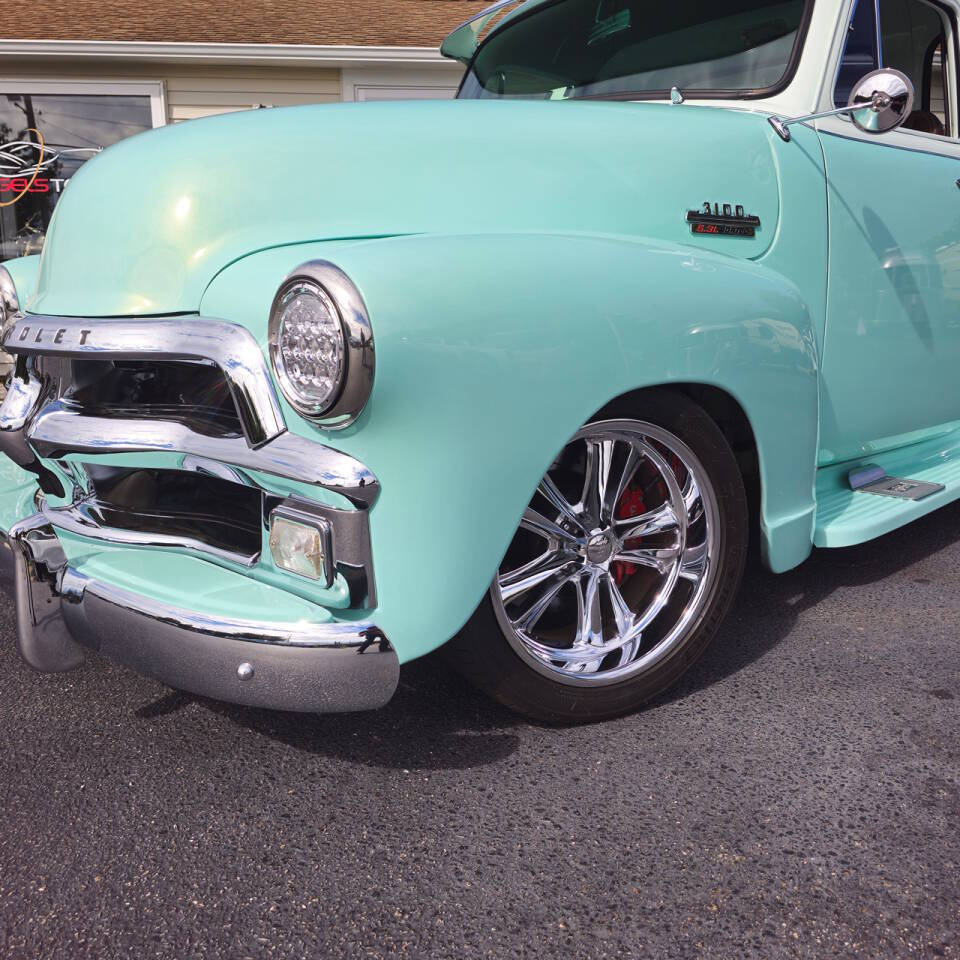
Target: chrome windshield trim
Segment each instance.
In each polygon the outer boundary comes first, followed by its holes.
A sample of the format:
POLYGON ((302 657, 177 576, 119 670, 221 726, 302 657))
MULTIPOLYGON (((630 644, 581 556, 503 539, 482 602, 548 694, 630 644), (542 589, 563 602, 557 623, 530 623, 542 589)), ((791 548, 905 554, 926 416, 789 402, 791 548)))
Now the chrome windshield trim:
POLYGON ((17 317, 3 335, 3 347, 10 353, 108 360, 207 360, 216 364, 227 379, 249 446, 256 448, 276 438, 287 428, 269 372, 266 359, 253 335, 244 327, 222 320, 189 315, 153 318, 76 318, 28 314, 17 317))
POLYGON ((356 506, 367 508, 374 502, 379 491, 378 479, 366 466, 349 456, 315 441, 285 432, 257 449, 251 449, 242 437, 213 437, 198 433, 175 421, 124 419, 87 416, 56 401, 42 409, 29 426, 27 437, 35 451, 42 457, 56 460, 72 454, 96 455, 123 453, 173 452, 192 455, 224 464, 323 487, 340 494, 356 506))

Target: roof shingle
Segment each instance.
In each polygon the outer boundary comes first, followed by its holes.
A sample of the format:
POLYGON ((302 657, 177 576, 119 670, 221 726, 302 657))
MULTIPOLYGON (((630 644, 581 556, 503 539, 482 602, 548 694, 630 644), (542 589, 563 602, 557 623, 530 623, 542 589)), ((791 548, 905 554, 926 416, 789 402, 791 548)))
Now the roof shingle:
POLYGON ((449 31, 489 4, 490 0, 310 0, 169 0, 151 4, 141 0, 71 0, 65 8, 61 0, 14 0, 5 4, 3 36, 11 40, 88 40, 111 41, 414 46, 437 46, 449 31))

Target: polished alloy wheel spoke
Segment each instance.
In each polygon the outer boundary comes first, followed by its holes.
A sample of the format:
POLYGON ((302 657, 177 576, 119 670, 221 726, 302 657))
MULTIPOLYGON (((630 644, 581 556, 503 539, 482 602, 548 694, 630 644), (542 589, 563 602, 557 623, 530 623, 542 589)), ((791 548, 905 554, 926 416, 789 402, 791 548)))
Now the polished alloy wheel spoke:
POLYGON ((513 621, 515 628, 524 633, 529 633, 537 624, 543 615, 562 589, 569 581, 570 577, 561 572, 543 583, 537 599, 530 603, 519 617, 513 621))
POLYGON ((679 524, 679 520, 672 504, 666 503, 654 509, 638 516, 617 521, 616 527, 618 535, 623 541, 627 541, 659 533, 675 530, 679 524))
POLYGON ((538 492, 558 511, 560 518, 577 527, 582 529, 582 518, 576 513, 572 504, 567 500, 547 473, 538 487, 538 492))
POLYGON ((509 602, 544 582, 561 574, 566 570, 568 579, 575 569, 575 565, 573 559, 556 551, 548 551, 526 565, 499 577, 499 586, 504 602, 509 602))
POLYGON ((603 627, 599 586, 601 575, 599 571, 591 570, 577 583, 578 603, 578 629, 574 646, 588 645, 592 647, 599 647, 603 645, 603 627))
POLYGON ((603 515, 615 446, 614 440, 586 440, 586 458, 585 481, 582 500, 583 510, 590 523, 597 527, 602 525, 603 515))
POLYGON ((620 655, 616 667, 627 665, 633 661, 640 647, 642 640, 642 634, 637 634, 620 648, 620 655))
POLYGON ((672 547, 625 549, 616 554, 616 560, 658 570, 661 574, 666 573, 671 564, 675 563, 680 554, 680 549, 677 545, 672 547))
POLYGON ((581 539, 555 522, 550 520, 529 506, 525 511, 520 526, 549 540, 559 541, 569 544, 576 544, 581 539))
POLYGON ((707 544, 703 543, 688 548, 684 551, 679 573, 680 578, 696 583, 703 577, 708 559, 707 544))
POLYGON ((703 515, 703 505, 699 489, 692 474, 689 471, 683 488, 683 498, 687 515, 687 524, 693 526, 703 515))
POLYGON ((621 640, 628 641, 634 629, 635 617, 622 595, 614 577, 607 573, 605 580, 617 628, 617 633, 621 640))
POLYGON ((616 484, 608 483, 602 511, 604 522, 615 523, 617 508, 623 495, 635 477, 638 468, 642 462, 642 456, 633 444, 628 444, 625 461, 616 484))

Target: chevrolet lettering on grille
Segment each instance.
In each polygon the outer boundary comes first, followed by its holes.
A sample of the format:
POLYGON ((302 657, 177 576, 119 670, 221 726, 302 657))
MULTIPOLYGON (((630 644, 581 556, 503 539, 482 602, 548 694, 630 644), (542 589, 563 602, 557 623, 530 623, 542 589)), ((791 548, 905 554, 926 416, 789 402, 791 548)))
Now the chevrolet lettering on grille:
MULTIPOLYGON (((67 327, 52 328, 36 327, 35 331, 30 325, 21 325, 17 330, 15 338, 7 338, 7 342, 16 342, 23 343, 29 339, 34 343, 41 344, 45 343, 62 344, 68 332, 67 327)), ((91 329, 70 330, 71 338, 75 338, 76 343, 81 346, 86 345, 87 339, 91 333, 91 329)))

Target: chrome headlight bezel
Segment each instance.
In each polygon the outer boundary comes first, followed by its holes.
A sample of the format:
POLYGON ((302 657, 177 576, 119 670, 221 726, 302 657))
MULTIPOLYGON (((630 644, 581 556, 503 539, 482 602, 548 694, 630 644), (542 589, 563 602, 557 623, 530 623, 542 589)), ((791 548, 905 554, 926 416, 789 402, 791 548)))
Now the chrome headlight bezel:
POLYGON ((282 394, 295 410, 325 429, 341 429, 354 422, 363 410, 372 389, 375 366, 374 340, 366 306, 357 288, 343 271, 328 261, 314 260, 302 264, 288 275, 278 289, 271 307, 269 322, 269 348, 272 367, 282 394), (342 349, 338 383, 328 399, 321 404, 300 394, 287 373, 286 364, 281 352, 281 337, 285 300, 289 293, 302 284, 318 294, 340 324, 342 349))

